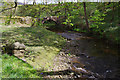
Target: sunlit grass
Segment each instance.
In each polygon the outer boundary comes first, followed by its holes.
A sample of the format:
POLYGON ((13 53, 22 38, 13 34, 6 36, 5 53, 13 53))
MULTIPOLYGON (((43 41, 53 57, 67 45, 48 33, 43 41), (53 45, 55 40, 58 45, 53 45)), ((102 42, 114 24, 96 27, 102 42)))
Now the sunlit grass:
POLYGON ((24 61, 20 60, 17 58, 13 56, 10 56, 6 54, 5 53, 2 57, 2 78, 37 78, 41 77, 37 75, 37 71, 32 67, 28 64, 23 62, 24 61))

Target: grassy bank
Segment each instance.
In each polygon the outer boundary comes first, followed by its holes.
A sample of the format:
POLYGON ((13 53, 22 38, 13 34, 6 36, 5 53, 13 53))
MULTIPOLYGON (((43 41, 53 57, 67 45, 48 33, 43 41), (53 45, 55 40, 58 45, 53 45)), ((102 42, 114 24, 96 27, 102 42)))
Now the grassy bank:
POLYGON ((14 56, 10 56, 6 54, 2 55, 2 63, 3 61, 2 69, 3 67, 2 73, 2 77, 5 78, 7 77, 12 78, 18 78, 22 77, 23 78, 39 77, 41 77, 37 75, 36 69, 42 71, 46 71, 51 67, 52 67, 53 60, 54 58, 58 53, 61 49, 65 43, 67 41, 60 36, 53 32, 47 30, 41 27, 0 27, 0 31, 2 32, 2 40, 3 44, 1 45, 6 45, 6 43, 11 44, 15 42, 19 42, 25 44, 26 46, 26 54, 29 54, 28 57, 25 57, 27 63, 26 63, 23 61, 14 56))
POLYGON ((32 68, 34 67, 32 67, 28 64, 25 63, 21 60, 13 56, 10 56, 6 54, 5 54, 3 55, 2 56, 2 78, 39 78, 41 77, 37 75, 37 71, 34 69, 32 68))

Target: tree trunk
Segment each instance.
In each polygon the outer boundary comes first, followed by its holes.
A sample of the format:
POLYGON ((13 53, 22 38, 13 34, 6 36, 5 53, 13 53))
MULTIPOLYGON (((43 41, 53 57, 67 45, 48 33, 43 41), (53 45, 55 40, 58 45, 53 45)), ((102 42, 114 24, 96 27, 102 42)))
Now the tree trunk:
POLYGON ((65 18, 67 18, 67 12, 66 5, 64 9, 65 11, 65 18))
POLYGON ((113 1, 112 12, 112 17, 111 22, 115 21, 114 20, 114 3, 113 1))
POLYGON ((25 0, 24 1, 24 6, 25 4, 25 0))
POLYGON ((12 17, 15 13, 16 9, 16 6, 14 11, 12 10, 11 9, 9 20, 7 23, 7 25, 9 25, 11 21, 12 17))
POLYGON ((84 12, 85 15, 86 27, 89 32, 89 27, 88 18, 86 12, 86 4, 87 3, 83 2, 84 12))
POLYGON ((15 6, 13 7, 2 10, 1 12, 3 12, 3 11, 8 10, 10 11, 9 19, 7 19, 6 25, 9 25, 11 21, 12 16, 15 14, 16 8, 17 7, 17 0, 14 1, 15 6), (12 9, 15 8, 14 12, 12 9), (10 9, 11 9, 11 10, 10 9))
POLYGON ((12 10, 10 10, 10 14, 8 19, 6 21, 5 25, 10 25, 11 20, 12 16, 12 10))
POLYGON ((33 5, 37 4, 36 3, 36 2, 37 1, 33 0, 33 5))
POLYGON ((47 4, 47 0, 45 2, 46 6, 47 4))

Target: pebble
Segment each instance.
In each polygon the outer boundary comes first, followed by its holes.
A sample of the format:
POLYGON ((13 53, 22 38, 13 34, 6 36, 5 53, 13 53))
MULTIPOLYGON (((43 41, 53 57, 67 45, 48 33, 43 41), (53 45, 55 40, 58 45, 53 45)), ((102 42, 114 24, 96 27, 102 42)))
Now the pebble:
POLYGON ((71 41, 66 41, 69 43, 71 41))
POLYGON ((89 78, 96 78, 94 76, 90 76, 89 78))
POLYGON ((78 75, 79 79, 81 76, 82 75, 78 75))
MULTIPOLYGON (((76 55, 72 55, 72 54, 70 56, 68 54, 65 54, 65 51, 60 51, 59 55, 56 56, 54 60, 53 66, 51 67, 51 69, 49 69, 49 71, 63 71, 63 73, 66 73, 66 72, 64 72, 65 70, 68 70, 71 69, 71 60, 72 58, 79 58, 79 57, 76 57, 76 55)), ((82 77, 83 75, 79 75, 77 74, 77 75, 73 75, 76 74, 76 73, 70 71, 70 72, 67 72, 69 75, 65 75, 63 74, 63 75, 50 75, 48 76, 49 78, 59 78, 60 79, 60 78, 67 78, 68 79, 68 78, 79 78, 82 77)), ((83 71, 83 72, 86 72, 86 70, 81 68, 76 68, 83 71)), ((85 55, 84 53, 82 55, 85 55)), ((93 76, 90 76, 92 78, 93 76)), ((88 56, 85 56, 88 57, 88 56)), ((62 73, 61 74, 62 74, 62 73)), ((89 77, 89 76, 88 76, 89 77)))
POLYGON ((113 72, 110 70, 105 71, 108 73, 109 72, 113 72))
POLYGON ((71 74, 70 72, 70 75, 74 75, 73 71, 71 74))

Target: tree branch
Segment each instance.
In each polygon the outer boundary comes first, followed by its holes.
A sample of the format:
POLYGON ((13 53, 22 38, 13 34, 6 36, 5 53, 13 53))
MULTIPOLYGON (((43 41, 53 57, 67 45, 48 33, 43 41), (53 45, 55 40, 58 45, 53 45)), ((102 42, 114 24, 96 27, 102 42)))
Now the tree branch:
POLYGON ((4 9, 0 11, 0 13, 10 9, 18 7, 17 6, 17 2, 13 2, 15 3, 15 6, 13 7, 4 9))

